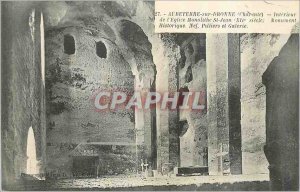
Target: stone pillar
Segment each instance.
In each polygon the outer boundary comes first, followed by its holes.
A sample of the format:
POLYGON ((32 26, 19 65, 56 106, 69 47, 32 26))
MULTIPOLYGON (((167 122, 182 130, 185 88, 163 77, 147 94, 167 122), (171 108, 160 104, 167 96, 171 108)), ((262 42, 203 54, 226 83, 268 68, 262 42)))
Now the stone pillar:
POLYGON ((236 174, 241 173, 241 148, 240 139, 241 135, 240 126, 240 73, 239 50, 239 39, 238 35, 218 34, 207 34, 206 42, 207 64, 207 93, 208 115, 208 157, 209 175, 236 174))
POLYGON ((227 40, 228 42, 227 34, 207 34, 206 41, 207 39, 206 46, 207 72, 207 85, 208 123, 208 158, 209 174, 214 175, 223 174, 224 170, 223 165, 224 160, 228 161, 228 157, 226 158, 228 155, 228 150, 225 148, 228 147, 229 136, 228 127, 228 100, 227 89, 228 85, 227 78, 228 56, 228 47, 227 40))
MULTIPOLYGON (((152 165, 152 144, 153 146, 152 137, 152 110, 150 109, 137 109, 136 107, 135 112, 135 120, 136 138, 137 154, 137 158, 138 170, 141 170, 141 163, 147 163, 152 165)), ((135 76, 135 90, 136 92, 140 92, 142 96, 142 100, 144 100, 147 96, 148 92, 150 92, 151 88, 151 82, 150 78, 144 77, 141 82, 138 77, 139 76, 135 76)))
MULTIPOLYGON (((163 174, 167 174, 168 172, 172 171, 175 166, 179 166, 179 115, 177 110, 167 110, 169 109, 161 110, 159 105, 157 105, 157 145, 157 170, 163 174)), ((157 61, 157 70, 156 89, 160 94, 167 92, 171 93, 178 91, 178 71, 177 66, 179 56, 180 58, 179 48, 176 44, 172 35, 168 34, 162 34, 162 38, 161 40, 164 46, 160 47, 162 55, 161 56, 160 61, 157 61)))
POLYGON ((230 169, 230 174, 242 174, 242 161, 241 140, 241 104, 240 100, 241 96, 241 78, 240 55, 240 39, 239 34, 228 34, 228 105, 229 109, 228 113, 229 117, 229 147, 230 169))
MULTIPOLYGON (((178 167, 180 164, 180 149, 179 128, 179 113, 178 109, 174 110, 169 110, 168 112, 169 116, 168 116, 169 136, 169 163, 170 161, 172 167, 178 167)), ((178 75, 179 77, 178 70, 178 63, 169 63, 169 72, 168 81, 169 89, 168 87, 169 94, 174 93, 178 91, 179 82, 178 75)))
MULTIPOLYGON (((152 119, 151 113, 151 109, 145 109, 143 110, 144 124, 144 133, 145 157, 146 158, 148 162, 146 163, 153 163, 149 161, 151 161, 151 157, 152 139, 152 123, 151 119, 152 119)), ((151 80, 147 77, 146 76, 143 80, 143 89, 144 97, 145 99, 147 95, 151 90, 151 80)))
MULTIPOLYGON (((170 171, 175 167, 180 165, 180 153, 179 148, 180 150, 179 143, 179 115, 178 110, 160 110, 157 114, 158 123, 157 130, 157 140, 158 144, 157 153, 157 170, 162 172, 164 175, 170 171)), ((177 84, 174 79, 170 78, 170 75, 175 77, 175 74, 169 73, 169 93, 177 91, 177 84)))
MULTIPOLYGON (((141 165, 143 159, 143 162, 145 157, 144 150, 144 145, 145 141, 144 134, 144 119, 143 110, 141 109, 135 108, 135 123, 136 149, 136 169, 138 172, 141 171, 141 165)), ((135 87, 134 91, 139 92, 143 91, 142 90, 142 84, 139 80, 138 76, 135 76, 135 87)))
MULTIPOLYGON (((152 119, 151 113, 151 109, 143 109, 143 121, 144 127, 143 125, 144 139, 144 161, 148 161, 147 162, 150 166, 152 159, 151 155, 152 147, 152 123, 151 119, 152 119)), ((142 97, 146 99, 148 92, 149 94, 151 86, 151 82, 149 78, 145 77, 143 80, 143 87, 142 91, 144 96, 142 97)))
POLYGON ((157 170, 158 172, 162 172, 163 164, 168 163, 169 163, 169 128, 168 123, 169 123, 168 119, 169 115, 167 111, 165 111, 157 110, 157 170))
POLYGON ((145 149, 145 159, 146 157, 149 164, 151 159, 151 149, 152 143, 151 139, 152 137, 151 128, 152 130, 151 123, 151 110, 147 109, 149 110, 144 110, 144 133, 145 149))
MULTIPOLYGON (((157 168, 157 136, 156 131, 157 133, 156 110, 156 105, 151 108, 151 165, 152 170, 156 170, 157 168)), ((150 90, 153 92, 155 92, 155 83, 154 81, 150 90)))

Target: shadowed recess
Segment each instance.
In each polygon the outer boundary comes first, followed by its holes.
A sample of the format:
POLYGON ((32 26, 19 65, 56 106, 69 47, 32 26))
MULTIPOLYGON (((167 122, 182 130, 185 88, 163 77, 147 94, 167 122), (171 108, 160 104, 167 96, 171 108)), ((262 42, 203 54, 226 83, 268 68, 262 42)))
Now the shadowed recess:
POLYGON ((66 35, 64 35, 64 52, 69 55, 74 54, 75 52, 75 42, 74 37, 68 34, 66 35))

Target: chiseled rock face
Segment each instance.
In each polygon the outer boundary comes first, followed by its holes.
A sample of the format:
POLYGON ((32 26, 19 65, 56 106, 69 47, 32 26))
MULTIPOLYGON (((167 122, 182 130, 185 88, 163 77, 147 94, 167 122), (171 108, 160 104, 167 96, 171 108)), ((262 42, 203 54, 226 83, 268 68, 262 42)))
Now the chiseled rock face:
POLYGON ((266 141, 266 131, 265 118, 266 108, 265 104, 266 102, 265 87, 262 83, 262 75, 274 58, 278 55, 280 50, 286 42, 289 36, 290 35, 260 34, 246 34, 241 37, 241 115, 242 137, 243 165, 243 173, 247 174, 256 173, 268 173, 268 163, 263 151, 263 147, 266 141))
MULTIPOLYGON (((115 28, 119 17, 125 17, 129 18, 132 10, 115 2, 96 2, 92 3, 72 2, 64 4, 58 14, 52 17, 50 9, 46 14, 49 18, 46 22, 46 75, 47 105, 47 145, 48 171, 60 169, 69 175, 72 163, 70 153, 79 143, 90 142, 95 142, 129 144, 135 144, 134 115, 134 110, 96 111, 93 98, 99 90, 118 90, 122 89, 130 92, 134 92, 134 78, 133 73, 142 77, 149 76, 154 79, 151 45, 142 29, 132 22, 123 22, 122 28, 115 28), (73 37, 75 42, 75 53, 66 54, 64 43, 65 34, 73 37), (124 50, 131 52, 134 63, 138 72, 134 71, 134 66, 124 56, 124 50), (103 48, 97 53, 97 42, 101 42, 103 48), (133 38, 126 39, 127 35, 133 38)), ((124 166, 132 167, 132 157, 114 158, 112 150, 108 150, 106 159, 110 159, 114 165, 122 161, 124 166)), ((123 165, 103 167, 102 171, 113 174, 118 167, 123 165)), ((126 146, 124 154, 135 153, 129 146, 126 153, 126 146)), ((105 152, 101 158, 105 158, 105 152)), ((108 144, 111 148, 113 144, 108 144)))
POLYGON ((95 42, 99 40, 89 36, 82 31, 72 27, 54 35, 50 34, 46 41, 47 47, 46 53, 50 53, 47 57, 47 83, 49 90, 48 98, 50 117, 50 122, 55 121, 55 125, 51 127, 50 134, 59 131, 60 135, 55 135, 54 140, 58 142, 65 141, 76 143, 84 142, 88 139, 98 141, 115 141, 113 142, 124 141, 129 142, 133 140, 122 136, 124 132, 135 125, 130 120, 130 112, 126 115, 117 113, 113 114, 109 112, 97 112, 92 98, 94 93, 99 90, 109 90, 115 88, 123 88, 127 90, 133 91, 133 76, 131 72, 130 67, 118 52, 118 48, 108 40, 101 39, 105 44, 107 48, 107 58, 101 58, 97 56, 95 42), (75 54, 71 55, 64 54, 63 43, 63 33, 72 34, 75 39, 76 49, 75 54), (92 131, 96 126, 99 130, 92 131), (104 131, 106 127, 111 131, 104 131), (93 134, 94 139, 90 138, 93 134), (110 133, 113 137, 108 135, 110 133), (81 128, 76 131, 80 126, 81 128))
POLYGON ((2 8, 2 25, 5 26, 1 31, 2 37, 2 71, 1 76, 3 93, 1 107, 3 111, 1 120, 2 126, 1 134, 2 136, 2 179, 3 188, 15 180, 20 177, 21 173, 26 173, 27 169, 26 165, 27 159, 27 152, 26 154, 28 130, 32 126, 36 139, 36 156, 38 161, 44 161, 45 141, 45 130, 41 118, 43 111, 41 99, 43 91, 40 73, 39 48, 39 27, 38 23, 39 17, 38 13, 31 7, 36 4, 32 2, 3 2, 2 8))
POLYGON ((298 169, 299 165, 299 107, 299 55, 299 34, 292 34, 289 38, 287 42, 280 51, 278 56, 274 58, 263 75, 263 83, 266 87, 266 92, 267 96, 266 103, 266 111, 269 111, 266 115, 266 144, 264 147, 264 152, 270 165, 270 184, 272 190, 297 190, 299 187, 299 173, 298 169))
MULTIPOLYGON (((207 166, 207 126, 206 113, 205 111, 187 110, 181 110, 180 113, 181 120, 186 119, 188 128, 186 132, 181 134, 180 141, 180 150, 181 166, 207 166)), ((199 36, 190 41, 186 40, 183 42, 188 42, 185 47, 181 49, 181 62, 179 65, 179 79, 180 88, 187 88, 190 92, 194 93, 195 92, 206 91, 206 72, 205 49, 205 38, 199 36)))

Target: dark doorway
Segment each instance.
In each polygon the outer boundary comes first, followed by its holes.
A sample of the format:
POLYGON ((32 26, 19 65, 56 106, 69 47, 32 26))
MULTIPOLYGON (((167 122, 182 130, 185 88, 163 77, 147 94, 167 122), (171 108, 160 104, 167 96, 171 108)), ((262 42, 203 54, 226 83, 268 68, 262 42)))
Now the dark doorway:
POLYGON ((79 157, 73 157, 73 170, 72 168, 73 176, 76 177, 89 178, 96 177, 97 175, 97 167, 98 157, 81 156, 79 157))

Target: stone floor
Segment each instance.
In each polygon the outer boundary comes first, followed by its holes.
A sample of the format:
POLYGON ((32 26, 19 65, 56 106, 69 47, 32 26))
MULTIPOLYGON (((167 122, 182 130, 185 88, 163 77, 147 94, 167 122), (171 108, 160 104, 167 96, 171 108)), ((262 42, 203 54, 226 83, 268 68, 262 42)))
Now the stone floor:
POLYGON ((269 190, 269 178, 268 174, 258 174, 256 175, 247 175, 213 176, 195 176, 177 177, 173 176, 167 177, 150 177, 146 178, 140 177, 109 177, 90 179, 69 179, 46 181, 28 181, 21 184, 17 184, 12 187, 4 188, 8 190, 73 190, 136 190, 140 191, 145 190, 194 190, 210 190, 214 191, 221 190, 235 190, 244 191, 249 190, 253 191, 262 190, 266 191, 269 190))

